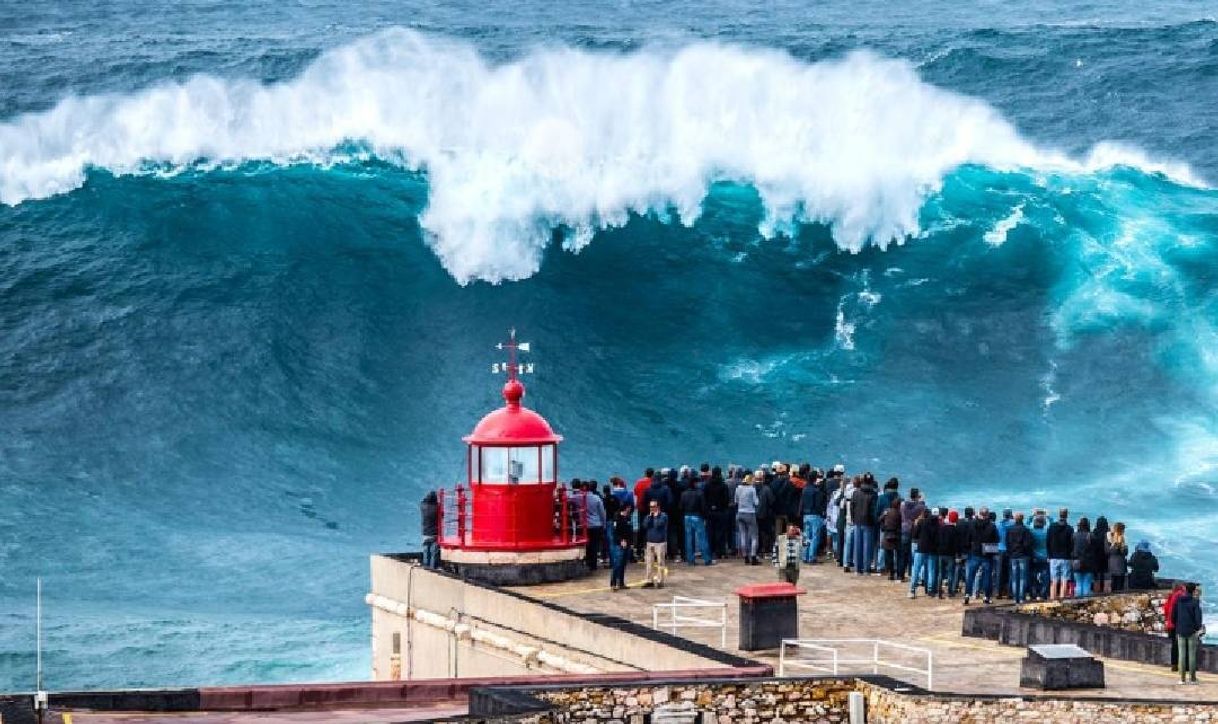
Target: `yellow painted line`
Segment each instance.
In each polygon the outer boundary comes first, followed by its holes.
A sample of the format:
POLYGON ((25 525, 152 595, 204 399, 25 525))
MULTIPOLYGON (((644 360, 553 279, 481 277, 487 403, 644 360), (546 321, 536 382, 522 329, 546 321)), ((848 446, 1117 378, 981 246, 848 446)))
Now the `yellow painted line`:
POLYGON ((66 712, 62 714, 62 718, 63 724, 73 724, 73 718, 71 713, 66 712))
MULTIPOLYGON (((606 586, 599 587, 558 591, 551 593, 531 593, 532 596, 538 598, 553 598, 594 593, 610 591, 610 587, 606 586)), ((627 584, 627 588, 639 588, 646 582, 642 580, 627 584)))

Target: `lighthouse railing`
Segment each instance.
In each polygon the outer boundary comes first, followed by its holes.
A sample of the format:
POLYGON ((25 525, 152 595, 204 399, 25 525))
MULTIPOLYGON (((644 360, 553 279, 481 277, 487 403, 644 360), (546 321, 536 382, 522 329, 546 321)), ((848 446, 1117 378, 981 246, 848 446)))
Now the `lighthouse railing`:
POLYGON ((516 515, 489 516, 483 509, 475 517, 473 501, 477 494, 476 488, 458 485, 450 489, 438 489, 437 494, 438 509, 437 518, 440 545, 447 548, 496 549, 583 545, 588 539, 586 492, 573 492, 564 484, 557 484, 554 495, 554 515, 551 525, 550 539, 538 539, 536 535, 523 535, 524 540, 515 546, 503 540, 487 541, 478 534, 477 530, 491 530, 510 533, 505 537, 510 540, 515 532, 524 528, 516 515))

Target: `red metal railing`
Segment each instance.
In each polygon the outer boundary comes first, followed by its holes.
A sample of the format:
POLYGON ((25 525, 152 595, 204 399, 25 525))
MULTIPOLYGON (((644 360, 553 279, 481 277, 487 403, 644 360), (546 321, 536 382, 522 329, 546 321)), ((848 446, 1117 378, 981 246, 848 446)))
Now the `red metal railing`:
POLYGON ((444 547, 477 550, 517 550, 524 551, 584 545, 587 541, 587 506, 584 501, 588 493, 583 491, 571 493, 566 485, 558 484, 554 489, 550 525, 547 529, 534 518, 524 520, 517 511, 489 512, 484 506, 478 511, 475 503, 479 488, 493 487, 488 484, 483 486, 457 486, 451 490, 441 489, 437 491, 439 544, 444 547))

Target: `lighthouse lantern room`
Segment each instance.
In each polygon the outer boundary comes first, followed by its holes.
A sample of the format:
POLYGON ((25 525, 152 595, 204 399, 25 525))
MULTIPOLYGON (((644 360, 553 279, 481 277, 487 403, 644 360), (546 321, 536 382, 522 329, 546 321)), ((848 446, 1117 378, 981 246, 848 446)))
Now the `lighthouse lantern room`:
POLYGON ((558 481, 558 446, 562 439, 540 414, 521 405, 526 390, 518 376, 532 371, 533 365, 519 363, 517 353, 531 351, 528 342, 517 342, 513 329, 507 342, 496 346, 508 352, 508 361, 492 364, 492 371, 507 374, 502 393, 505 405, 485 415, 464 440, 467 445, 467 485, 441 492, 444 499, 439 507, 441 560, 447 568, 468 577, 500 584, 527 584, 570 579, 582 573, 582 549, 586 542, 586 528, 581 501, 558 481))

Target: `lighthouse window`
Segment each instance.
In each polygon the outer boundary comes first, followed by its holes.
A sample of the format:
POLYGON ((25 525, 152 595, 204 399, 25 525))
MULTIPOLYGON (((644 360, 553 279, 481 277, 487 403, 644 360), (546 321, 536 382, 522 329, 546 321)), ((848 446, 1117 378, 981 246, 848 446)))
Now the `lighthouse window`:
POLYGON ((481 483, 506 483, 535 484, 540 481, 539 468, 538 447, 514 448, 499 448, 483 447, 481 451, 482 460, 481 469, 481 483))

